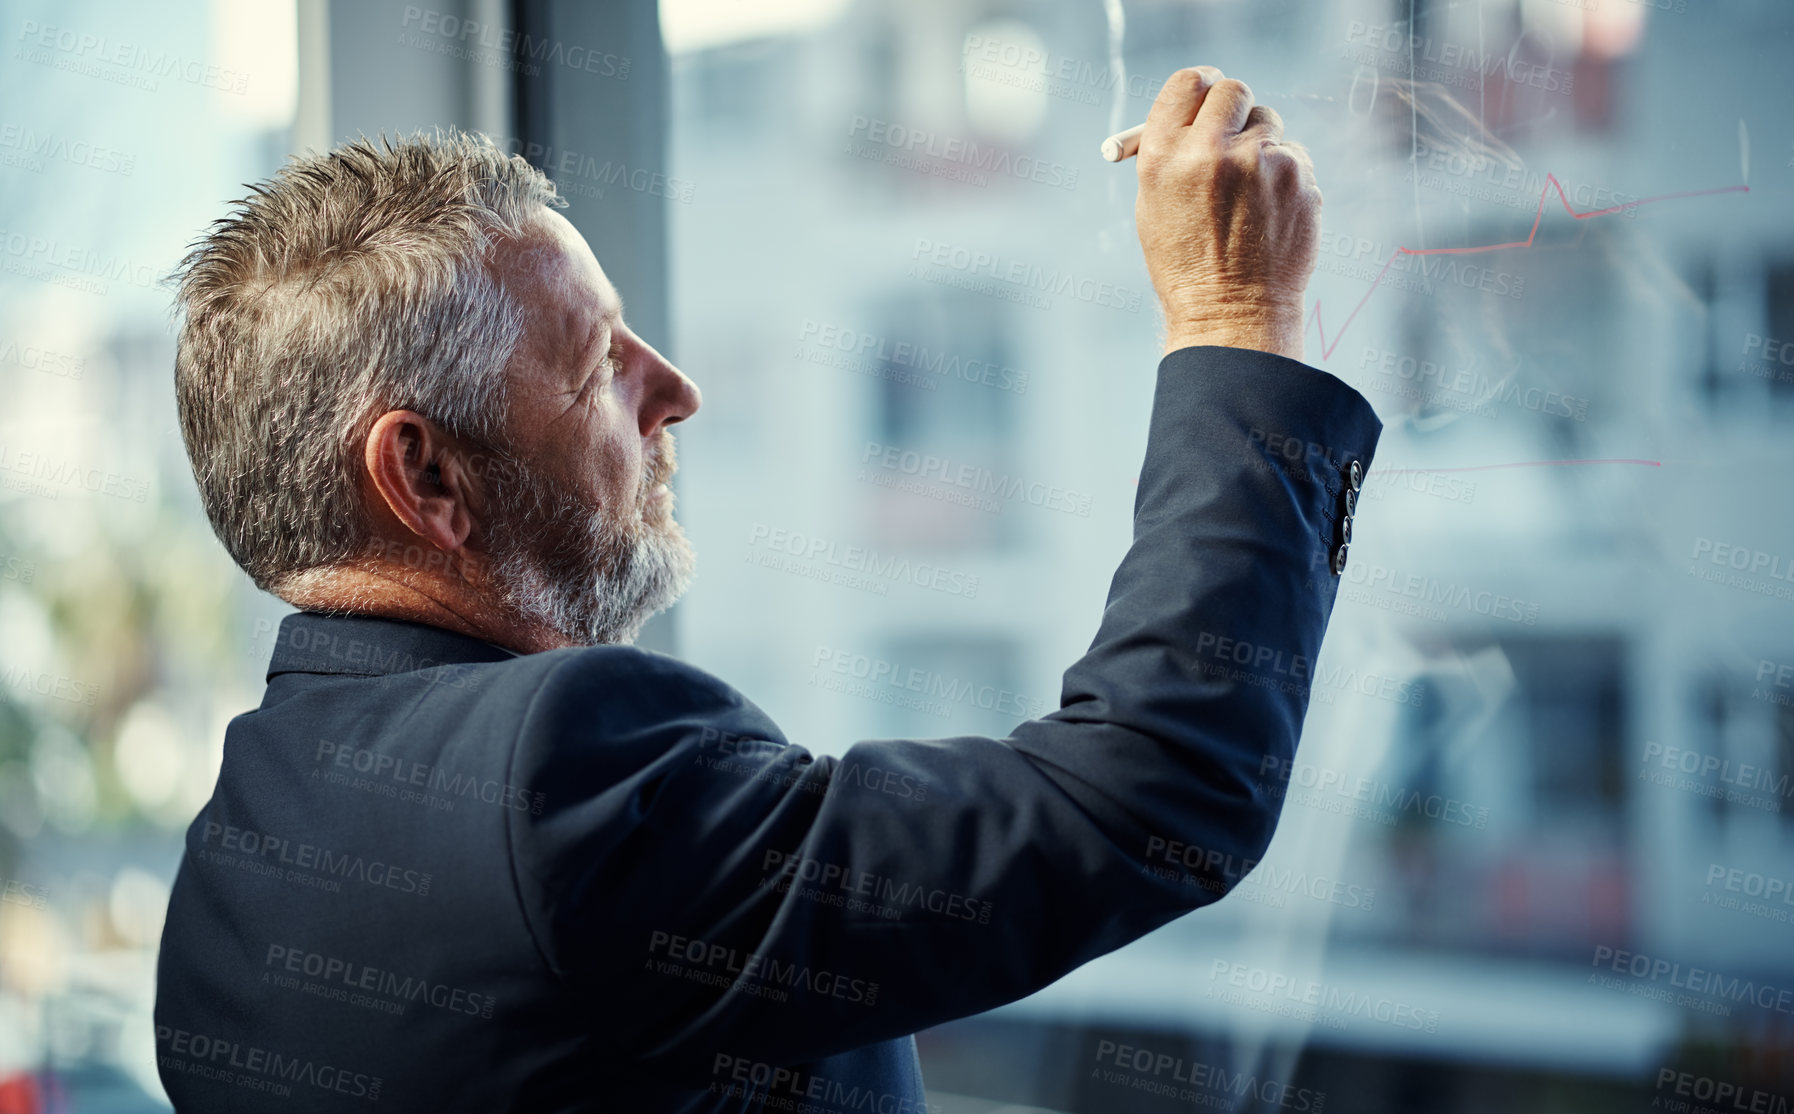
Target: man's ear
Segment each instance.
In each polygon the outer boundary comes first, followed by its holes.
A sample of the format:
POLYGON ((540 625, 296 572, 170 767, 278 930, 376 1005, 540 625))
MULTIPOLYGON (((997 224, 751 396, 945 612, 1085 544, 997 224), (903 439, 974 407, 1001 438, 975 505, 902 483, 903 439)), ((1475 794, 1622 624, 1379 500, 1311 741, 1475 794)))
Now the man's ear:
POLYGON ((430 420, 412 411, 396 410, 380 415, 369 431, 365 445, 365 461, 368 477, 393 519, 421 541, 447 554, 460 549, 476 528, 476 515, 484 500, 461 447, 430 420))

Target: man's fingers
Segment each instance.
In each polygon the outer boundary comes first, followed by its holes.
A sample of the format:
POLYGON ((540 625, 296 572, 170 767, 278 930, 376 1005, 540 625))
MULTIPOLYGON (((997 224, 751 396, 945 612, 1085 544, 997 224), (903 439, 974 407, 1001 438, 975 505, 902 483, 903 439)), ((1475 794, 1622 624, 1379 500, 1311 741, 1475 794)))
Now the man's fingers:
POLYGON ((1320 191, 1315 175, 1314 166, 1309 153, 1303 145, 1295 141, 1287 141, 1276 144, 1264 150, 1265 162, 1284 188, 1297 188, 1312 191, 1318 203, 1320 191))
POLYGON ((1148 114, 1141 140, 1142 152, 1165 149, 1175 144, 1181 137, 1179 133, 1195 120, 1203 104, 1208 89, 1223 78, 1221 71, 1212 66, 1199 66, 1178 70, 1167 79, 1148 114))
POLYGON ((1255 105, 1247 115, 1244 127, 1240 134, 1244 138, 1262 139, 1274 142, 1281 140, 1284 133, 1284 123, 1279 113, 1273 108, 1263 105, 1255 105))
POLYGON ((1314 165, 1309 151, 1298 141, 1291 140, 1282 142, 1278 145, 1279 149, 1287 153, 1294 159, 1301 170, 1305 181, 1311 185, 1316 185, 1314 165))
POLYGON ((1224 78, 1217 82, 1206 92, 1193 125, 1195 130, 1217 143, 1225 143, 1242 130, 1253 106, 1252 94, 1248 86, 1237 79, 1224 78))

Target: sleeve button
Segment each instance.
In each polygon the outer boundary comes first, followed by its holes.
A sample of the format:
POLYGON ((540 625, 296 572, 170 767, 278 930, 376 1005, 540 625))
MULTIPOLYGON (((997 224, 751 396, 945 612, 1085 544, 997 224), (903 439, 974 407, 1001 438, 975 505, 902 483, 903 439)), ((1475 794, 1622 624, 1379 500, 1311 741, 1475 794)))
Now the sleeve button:
POLYGON ((1332 568, 1335 575, 1342 574, 1347 558, 1348 545, 1342 543, 1335 551, 1333 555, 1332 568))
POLYGON ((1363 480, 1363 468, 1358 460, 1354 459, 1349 464, 1347 469, 1349 483, 1352 491, 1356 492, 1361 489, 1363 480))

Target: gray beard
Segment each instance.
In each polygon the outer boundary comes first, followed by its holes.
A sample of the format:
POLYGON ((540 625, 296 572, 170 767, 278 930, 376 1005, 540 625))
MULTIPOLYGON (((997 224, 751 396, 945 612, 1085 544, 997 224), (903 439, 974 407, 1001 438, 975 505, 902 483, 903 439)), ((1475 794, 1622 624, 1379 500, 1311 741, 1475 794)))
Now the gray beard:
POLYGON ((532 471, 513 456, 493 473, 493 516, 489 531, 490 574, 504 606, 580 646, 632 643, 650 617, 672 605, 685 592, 695 572, 695 555, 681 527, 664 508, 651 509, 650 499, 668 464, 664 454, 657 467, 644 468, 644 483, 631 508, 594 508, 552 477, 532 471))

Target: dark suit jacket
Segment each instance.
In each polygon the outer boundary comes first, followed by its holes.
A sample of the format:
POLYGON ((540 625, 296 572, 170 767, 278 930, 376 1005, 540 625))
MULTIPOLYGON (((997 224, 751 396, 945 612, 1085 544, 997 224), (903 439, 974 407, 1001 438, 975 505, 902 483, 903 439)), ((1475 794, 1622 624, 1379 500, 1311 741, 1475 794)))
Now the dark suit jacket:
POLYGON ((523 655, 427 625, 300 612, 283 620, 260 707, 231 721, 215 794, 190 827, 162 938, 155 1017, 160 1073, 178 1111, 526 1111, 923 1110, 914 1031, 1010 1002, 1222 895, 1269 843, 1282 799, 1271 770, 1293 757, 1337 584, 1334 558, 1349 535, 1352 482, 1369 465, 1381 426, 1365 399, 1333 376, 1276 355, 1224 348, 1184 348, 1160 364, 1130 548, 1117 571, 1092 648, 1064 674, 1061 709, 1017 726, 1008 737, 862 740, 837 757, 815 757, 724 681, 666 655, 620 645, 523 655))

